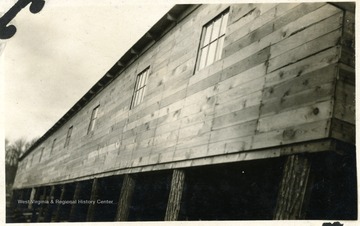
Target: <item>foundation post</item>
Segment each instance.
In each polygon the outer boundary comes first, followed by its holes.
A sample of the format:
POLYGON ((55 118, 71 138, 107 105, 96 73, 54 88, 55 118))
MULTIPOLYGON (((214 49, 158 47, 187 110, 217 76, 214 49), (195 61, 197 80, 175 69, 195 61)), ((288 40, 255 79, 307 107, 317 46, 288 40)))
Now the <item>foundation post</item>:
MULTIPOLYGON (((36 205, 32 205, 32 213, 31 222, 37 222, 38 216, 38 205, 34 204, 36 205)), ((41 189, 42 189, 40 186, 39 188, 35 188, 35 191, 34 200, 39 200, 41 193, 41 189)))
MULTIPOLYGON (((98 183, 98 178, 96 178, 93 180, 91 194, 90 200, 97 200, 98 196, 98 190, 99 186, 98 183)), ((86 221, 89 222, 93 221, 94 219, 94 215, 96 207, 96 202, 94 205, 90 204, 88 208, 86 221)))
POLYGON ((37 189, 33 188, 32 187, 30 196, 29 201, 30 201, 28 205, 28 209, 32 209, 32 200, 34 200, 35 196, 36 190, 37 189))
MULTIPOLYGON (((60 222, 59 221, 61 217, 62 208, 61 210, 62 205, 60 204, 59 203, 56 209, 55 217, 54 221, 56 222, 60 222)), ((61 202, 64 198, 66 190, 66 184, 62 185, 61 186, 61 194, 59 199, 61 202)))
POLYGON ((310 161, 307 156, 301 155, 292 155, 288 156, 284 166, 283 175, 280 186, 274 217, 275 220, 290 220, 303 219, 305 214, 304 207, 304 201, 309 194, 308 183, 311 165, 310 161))
MULTIPOLYGON (((74 204, 72 204, 69 216, 69 219, 70 223, 72 221, 76 221, 76 213, 78 208, 78 204, 76 203, 74 204)), ((73 197, 72 201, 73 200, 78 200, 80 196, 80 193, 82 189, 82 184, 81 182, 77 182, 76 185, 73 197)))
POLYGON ((115 221, 126 221, 128 220, 129 210, 130 204, 131 206, 132 197, 135 187, 136 179, 134 175, 125 175, 124 178, 123 182, 119 199, 117 212, 116 214, 115 221))
POLYGON ((175 169, 173 172, 171 186, 168 201, 165 217, 165 221, 174 221, 178 220, 178 217, 181 205, 181 200, 184 187, 185 176, 185 172, 182 170, 175 169))
POLYGON ((51 202, 52 198, 53 199, 55 191, 55 187, 54 185, 52 186, 51 187, 50 193, 47 199, 49 203, 47 206, 47 207, 44 214, 44 222, 50 222, 51 220, 52 213, 54 208, 54 204, 52 203, 51 202))
MULTIPOLYGON (((41 222, 43 221, 44 211, 46 204, 40 204, 39 214, 38 215, 37 222, 41 222)), ((48 198, 46 197, 47 191, 47 187, 43 187, 43 192, 41 196, 40 195, 40 200, 44 201, 45 200, 48 198)))

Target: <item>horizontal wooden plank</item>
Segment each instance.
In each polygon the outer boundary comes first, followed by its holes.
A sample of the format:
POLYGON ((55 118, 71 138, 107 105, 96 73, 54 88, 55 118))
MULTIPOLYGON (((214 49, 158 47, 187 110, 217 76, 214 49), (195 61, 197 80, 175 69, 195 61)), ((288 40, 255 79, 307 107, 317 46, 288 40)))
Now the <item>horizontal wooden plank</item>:
POLYGON ((241 137, 243 137, 255 134, 255 132, 257 124, 257 120, 251 120, 253 121, 248 121, 243 123, 227 127, 218 129, 219 130, 214 130, 211 132, 210 143, 215 142, 241 137))
POLYGON ((347 65, 352 67, 355 68, 355 55, 353 51, 350 51, 345 48, 342 48, 340 62, 347 65))
POLYGON ((333 105, 333 101, 326 101, 324 102, 318 103, 308 106, 303 107, 269 116, 260 118, 258 124, 257 130, 259 133, 286 128, 291 126, 295 126, 308 123, 330 118, 332 115, 333 105))
POLYGON ((265 102, 269 99, 275 98, 279 99, 283 97, 289 96, 302 91, 310 88, 319 86, 323 84, 328 83, 335 81, 337 74, 338 69, 337 68, 337 64, 334 64, 327 66, 308 73, 302 74, 292 79, 276 85, 264 88, 263 94, 264 92, 263 99, 265 102))
POLYGON ((244 108, 240 110, 236 111, 217 117, 216 116, 213 120, 212 130, 217 130, 222 128, 239 124, 249 121, 251 121, 259 118, 260 109, 260 105, 257 105, 245 108, 244 108))
POLYGON ((230 90, 238 86, 240 86, 248 82, 259 78, 265 76, 266 68, 265 64, 260 64, 248 70, 242 72, 232 77, 222 81, 218 83, 216 88, 218 92, 219 93, 226 92, 224 91, 230 90))
MULTIPOLYGON (((270 57, 270 48, 268 47, 261 50, 247 58, 228 67, 224 67, 221 78, 221 81, 225 80, 229 78, 247 70, 251 69, 251 68, 263 63, 270 57)), ((226 64, 224 61, 224 65, 226 64)))
MULTIPOLYGON (((303 29, 315 25, 319 22, 335 14, 340 12, 340 10, 333 6, 329 5, 325 5, 307 14, 306 14, 276 30, 274 30, 274 26, 270 23, 262 27, 239 40, 237 46, 229 47, 232 52, 227 53, 227 47, 224 48, 224 53, 223 55, 225 58, 224 66, 225 68, 234 63, 250 56, 255 53, 260 49, 273 45, 297 33, 303 29)), ((284 45, 282 49, 287 49, 284 45)))
POLYGON ((246 96, 260 90, 262 90, 263 87, 265 82, 265 78, 261 77, 259 78, 251 81, 237 86, 224 92, 220 93, 217 97, 217 104, 221 105, 222 104, 235 99, 246 96))
POLYGON ((179 130, 179 134, 178 137, 181 142, 181 139, 189 137, 195 137, 204 133, 211 131, 212 126, 212 122, 211 120, 207 120, 199 123, 193 124, 189 126, 185 127, 181 127, 179 130))
POLYGON ((340 12, 330 17, 311 26, 307 27, 299 27, 297 31, 293 31, 292 34, 289 34, 289 37, 271 46, 270 52, 272 58, 282 54, 287 51, 293 49, 319 37, 326 34, 338 29, 341 27, 343 19, 342 12, 340 12))
POLYGON ((309 57, 293 64, 289 65, 271 73, 267 74, 265 78, 266 78, 265 87, 273 86, 273 85, 287 81, 303 74, 309 73, 313 71, 332 64, 337 63, 340 55, 340 47, 334 47, 327 50, 321 52, 315 55, 309 57))
POLYGON ((193 94, 203 90, 207 88, 212 87, 218 83, 219 82, 222 75, 221 71, 212 75, 210 75, 206 78, 192 85, 188 86, 186 95, 189 96, 193 94))
POLYGON ((240 110, 247 107, 251 107, 256 105, 260 105, 262 96, 262 90, 259 90, 241 97, 230 100, 222 103, 220 102, 216 102, 214 112, 214 117, 216 117, 240 110))
POLYGON ((178 141, 176 146, 176 150, 183 149, 185 149, 201 145, 204 145, 208 143, 210 138, 210 132, 205 132, 207 133, 203 133, 196 136, 190 136, 178 141))
POLYGON ((237 40, 258 29, 272 20, 276 17, 281 18, 281 16, 287 13, 292 13, 298 11, 303 10, 302 7, 298 9, 299 4, 297 3, 289 3, 287 4, 279 4, 275 7, 268 10, 264 13, 255 18, 251 23, 248 23, 240 28, 233 32, 225 38, 225 44, 224 42, 225 48, 229 45, 227 44, 233 43, 237 40))
POLYGON ((354 144, 356 144, 355 129, 355 125, 341 120, 336 118, 333 118, 331 122, 331 132, 330 136, 333 138, 349 143, 354 144))
POLYGON ((240 137, 233 139, 229 139, 223 140, 219 142, 210 143, 209 145, 208 156, 217 155, 227 154, 231 153, 244 151, 249 150, 251 150, 251 146, 253 142, 253 134, 249 136, 240 137))
POLYGON ((283 54, 269 60, 268 72, 271 72, 279 68, 292 64, 309 56, 337 45, 341 36, 341 28, 335 31, 320 37, 294 49, 288 51, 283 54))
POLYGON ((355 113, 355 99, 351 100, 347 100, 345 103, 340 101, 335 101, 334 112, 334 117, 342 120, 347 122, 351 124, 355 124, 355 118, 356 120, 355 113), (347 102, 349 103, 346 103, 347 102))
POLYGON ((276 4, 275 3, 259 4, 250 3, 248 4, 237 4, 232 6, 230 10, 231 10, 229 16, 227 32, 225 33, 229 34, 249 23, 250 23, 256 18, 260 16, 276 6, 276 4))
POLYGON ((178 149, 178 147, 176 150, 173 156, 173 157, 172 161, 187 160, 195 158, 198 158, 207 156, 208 146, 208 144, 201 144, 203 145, 190 146, 192 147, 178 149))
MULTIPOLYGON (((305 27, 312 23, 317 22, 316 19, 320 20, 324 17, 332 15, 332 11, 330 11, 336 7, 331 6, 331 9, 327 9, 330 7, 326 7, 326 11, 322 9, 324 9, 326 5, 322 4, 314 5, 316 4, 302 4, 297 6, 296 4, 279 4, 277 7, 267 12, 274 11, 273 13, 278 14, 282 14, 282 9, 283 7, 286 13, 282 16, 270 21, 262 26, 254 30, 250 30, 249 34, 245 36, 238 37, 237 40, 233 38, 234 34, 230 35, 225 40, 224 56, 232 55, 236 51, 240 50, 254 42, 259 41, 272 32, 279 30, 279 34, 281 31, 281 36, 278 38, 285 38, 297 31, 295 31, 289 31, 285 28, 287 24, 289 28, 290 27, 294 27, 298 30, 304 24, 304 28, 305 27), (317 10, 322 6, 324 6, 321 10, 317 10), (321 11, 316 13, 311 13, 314 11, 321 11), (320 18, 315 15, 321 15, 320 18), (306 19, 301 19, 306 16, 306 19), (290 25, 293 23, 295 25, 290 25)), ((238 29, 243 32, 248 30, 243 27, 238 29)), ((274 41, 270 43, 275 43, 278 41, 274 41)), ((338 12, 341 11, 337 9, 338 12)))
POLYGON ((355 69, 349 66, 345 65, 341 63, 339 65, 339 80, 345 81, 344 82, 352 85, 355 86, 355 69))
POLYGON ((305 89, 300 92, 293 93, 290 95, 286 95, 282 97, 278 98, 273 98, 263 102, 260 109, 260 117, 265 117, 283 112, 288 111, 322 102, 330 100, 333 100, 334 90, 335 90, 335 86, 334 82, 330 82, 332 83, 327 83, 310 88, 305 89))
POLYGON ((303 124, 299 124, 295 126, 291 126, 262 133, 255 134, 252 148, 255 149, 269 147, 287 144, 291 144, 299 142, 315 140, 329 137, 330 119, 326 119, 319 121, 314 121, 309 123, 303 124))

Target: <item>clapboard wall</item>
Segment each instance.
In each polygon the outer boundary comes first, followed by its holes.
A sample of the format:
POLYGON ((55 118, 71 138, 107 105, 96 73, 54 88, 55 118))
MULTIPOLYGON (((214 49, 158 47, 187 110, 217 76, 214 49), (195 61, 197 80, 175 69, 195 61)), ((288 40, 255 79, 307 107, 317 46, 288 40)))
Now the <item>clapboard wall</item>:
POLYGON ((19 188, 99 177, 104 175, 166 169, 278 156, 274 150, 278 147, 297 145, 316 140, 335 138, 350 143, 355 143, 354 135, 347 131, 354 132, 354 67, 351 46, 343 44, 353 38, 354 31, 344 21, 345 16, 355 21, 351 14, 329 3, 289 3, 277 4, 201 5, 181 21, 90 101, 73 117, 24 158, 20 161, 14 187, 19 188), (229 13, 224 46, 221 59, 201 70, 195 70, 202 26, 229 7, 229 13), (130 110, 136 76, 147 67, 151 67, 144 102, 130 110), (89 134, 87 133, 93 108, 100 105, 95 130, 89 134), (70 144, 63 148, 69 126, 73 126, 70 144))

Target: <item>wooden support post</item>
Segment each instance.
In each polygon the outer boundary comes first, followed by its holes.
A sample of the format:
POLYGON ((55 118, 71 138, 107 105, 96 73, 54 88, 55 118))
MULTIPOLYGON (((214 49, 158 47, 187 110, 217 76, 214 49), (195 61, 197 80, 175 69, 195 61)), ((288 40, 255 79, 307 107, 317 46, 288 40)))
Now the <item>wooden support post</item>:
POLYGON ((47 206, 46 210, 45 208, 44 218, 44 222, 50 222, 51 220, 52 213, 53 211, 54 205, 55 204, 51 203, 51 199, 52 201, 54 196, 55 191, 55 187, 54 185, 52 186, 51 187, 50 193, 47 199, 49 203, 47 206))
MULTIPOLYGON (((60 218, 61 218, 62 206, 61 204, 58 204, 55 215, 55 219, 54 220, 55 222, 59 222, 60 218)), ((61 186, 61 194, 59 199, 61 202, 64 198, 66 190, 66 184, 65 184, 61 186)))
POLYGON ((129 213, 129 208, 131 204, 132 198, 133 193, 135 188, 136 179, 134 175, 125 175, 123 182, 121 191, 119 199, 117 212, 116 216, 115 221, 127 221, 129 213))
POLYGON ((32 200, 34 200, 35 196, 36 190, 37 189, 33 188, 32 187, 30 196, 29 200, 28 209, 32 209, 32 200))
MULTIPOLYGON (((93 180, 91 194, 90 200, 97 200, 98 196, 98 189, 99 185, 98 178, 96 178, 93 180)), ((88 208, 86 221, 89 222, 93 221, 94 219, 94 215, 96 206, 96 202, 94 205, 90 204, 88 208)))
MULTIPOLYGON (((37 206, 36 204, 32 206, 32 213, 31 222, 37 222, 38 216, 38 204, 37 206)), ((39 200, 41 193, 41 187, 37 188, 35 190, 34 200, 39 200)))
MULTIPOLYGON (((45 219, 43 219, 44 214, 44 210, 46 205, 44 202, 44 204, 40 204, 39 214, 38 215, 37 222, 41 222, 45 219)), ((47 188, 48 187, 43 187, 43 192, 40 198, 40 200, 44 201, 46 200, 47 188)))
POLYGON ((292 155, 287 157, 280 186, 277 202, 275 210, 274 219, 279 220, 290 220, 303 219, 305 211, 304 210, 304 201, 309 194, 308 187, 308 182, 311 165, 310 160, 306 156, 300 155, 292 155))
MULTIPOLYGON (((77 212, 76 214, 78 208, 78 204, 76 203, 74 204, 72 204, 69 216, 69 221, 76 221, 77 215, 76 216, 77 212)), ((81 182, 77 182, 76 185, 73 197, 73 200, 78 200, 80 196, 80 193, 82 189, 82 184, 81 182)))
POLYGON ((185 176, 185 172, 182 170, 175 169, 173 172, 171 186, 168 201, 165 217, 165 221, 173 221, 178 220, 178 217, 181 205, 181 200, 184 186, 185 176))

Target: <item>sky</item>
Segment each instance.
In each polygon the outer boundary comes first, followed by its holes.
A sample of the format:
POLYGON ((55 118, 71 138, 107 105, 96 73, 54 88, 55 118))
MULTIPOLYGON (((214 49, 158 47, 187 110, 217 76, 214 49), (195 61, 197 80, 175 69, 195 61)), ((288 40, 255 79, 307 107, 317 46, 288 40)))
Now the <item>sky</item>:
MULTIPOLYGON (((3 123, 5 130, 5 137, 11 141, 21 138, 29 140, 43 135, 49 129, 90 89, 132 45, 154 25, 174 4, 170 1, 157 2, 151 1, 81 0, 47 0, 41 12, 33 15, 26 6, 12 22, 17 28, 16 34, 11 38, 0 43, 5 46, 2 52, 0 62, 0 70, 2 81, 3 123)), ((7 11, 16 1, 1 0, 0 7, 1 14, 7 11)))

